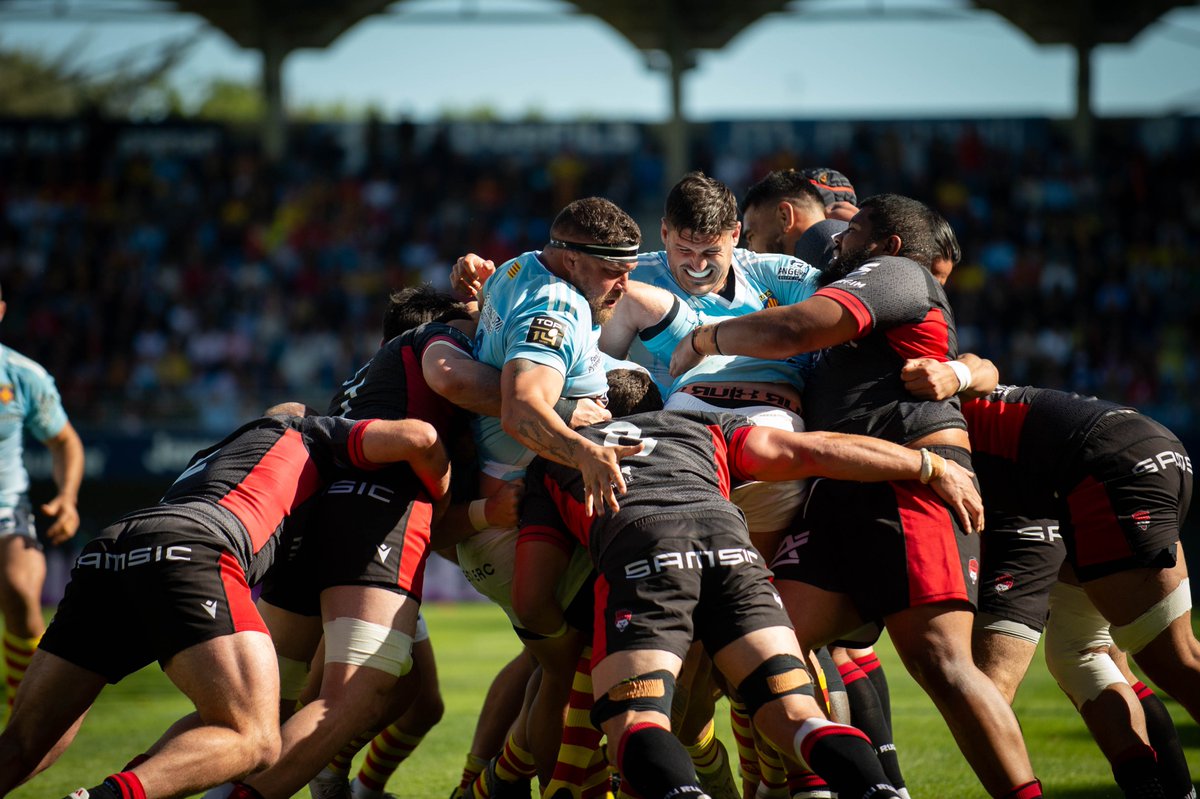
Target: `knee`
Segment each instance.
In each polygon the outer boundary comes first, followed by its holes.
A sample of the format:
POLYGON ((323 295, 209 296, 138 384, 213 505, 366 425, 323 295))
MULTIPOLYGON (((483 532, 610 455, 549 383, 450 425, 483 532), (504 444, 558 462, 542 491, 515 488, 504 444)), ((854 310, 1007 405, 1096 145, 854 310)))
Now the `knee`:
POLYGON ((438 690, 424 692, 419 696, 414 704, 415 716, 426 730, 431 729, 441 721, 445 712, 444 699, 438 690))

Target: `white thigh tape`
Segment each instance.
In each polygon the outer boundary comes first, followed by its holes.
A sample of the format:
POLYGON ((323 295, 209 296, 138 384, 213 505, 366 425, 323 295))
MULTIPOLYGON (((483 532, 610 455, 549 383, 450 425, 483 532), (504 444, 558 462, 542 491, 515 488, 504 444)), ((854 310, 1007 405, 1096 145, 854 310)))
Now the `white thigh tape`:
POLYGON ((325 663, 342 663, 373 668, 398 677, 407 674, 412 666, 412 653, 413 637, 387 626, 352 618, 340 617, 324 624, 324 630, 326 651, 325 663))
POLYGON ((1113 626, 1112 633, 1114 639, 1119 646, 1131 654, 1135 654, 1141 651, 1178 618, 1191 609, 1190 579, 1183 579, 1177 588, 1128 625, 1113 626))

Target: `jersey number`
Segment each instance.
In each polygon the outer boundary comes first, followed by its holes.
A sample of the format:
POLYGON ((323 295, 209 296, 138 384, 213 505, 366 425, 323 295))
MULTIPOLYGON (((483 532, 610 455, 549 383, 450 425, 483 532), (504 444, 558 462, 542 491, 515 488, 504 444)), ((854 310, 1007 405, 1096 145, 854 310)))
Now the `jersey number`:
POLYGON ((622 442, 621 439, 633 439, 644 443, 644 448, 636 456, 644 457, 649 455, 657 445, 657 440, 653 438, 643 437, 640 428, 627 421, 621 420, 612 423, 602 428, 606 434, 603 445, 609 447, 618 446, 629 441, 622 442))

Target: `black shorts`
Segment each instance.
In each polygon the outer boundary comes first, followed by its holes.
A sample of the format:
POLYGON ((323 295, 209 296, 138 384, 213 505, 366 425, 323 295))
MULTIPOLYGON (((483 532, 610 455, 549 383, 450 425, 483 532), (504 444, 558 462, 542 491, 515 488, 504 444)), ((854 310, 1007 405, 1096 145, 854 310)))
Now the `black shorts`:
POLYGON ((979 620, 991 625, 998 621, 1015 622, 1039 633, 1044 629, 1048 608, 1049 591, 1058 578, 1059 570, 1067 553, 1057 520, 1039 519, 988 512, 982 540, 982 563, 979 598, 979 620))
POLYGON ((735 513, 710 512, 696 517, 674 513, 647 517, 631 523, 616 536, 603 553, 595 589, 595 625, 593 633, 593 664, 613 652, 651 649, 668 651, 683 659, 694 639, 702 642, 710 655, 751 632, 770 627, 792 627, 770 582, 770 574, 751 545, 742 515, 735 513))
MULTIPOLYGON (((964 533, 956 518, 931 488, 916 481, 862 483, 821 479, 813 482, 808 502, 786 537, 771 567, 777 580, 792 580, 849 596, 864 622, 874 622, 889 614, 920 605, 947 602, 977 603, 980 567, 980 536, 964 533)), ((970 469, 969 453, 955 447, 932 447, 941 454, 970 469)))
POLYGON ((346 473, 346 478, 333 481, 317 500, 303 522, 286 531, 279 559, 264 587, 264 601, 302 615, 319 615, 319 592, 333 586, 351 585, 383 588, 421 600, 433 509, 424 492, 412 500, 412 490, 396 480, 413 480, 410 471, 389 469, 378 472, 346 473))
POLYGON ((1134 568, 1151 567, 1169 568, 1175 566, 1175 545, 1190 502, 1193 478, 1191 461, 1179 440, 1168 429, 1141 414, 1116 412, 1101 419, 1087 436, 1079 454, 1079 471, 1068 494, 1061 501, 1060 521, 1069 559, 1082 582, 1134 568))
POLYGON ((176 516, 145 516, 107 528, 102 537, 87 544, 76 561, 66 593, 39 646, 79 666, 97 672, 112 684, 156 660, 162 665, 180 651, 221 636, 248 631, 268 632, 256 609, 243 571, 233 555, 218 544, 180 535, 186 523, 176 516))

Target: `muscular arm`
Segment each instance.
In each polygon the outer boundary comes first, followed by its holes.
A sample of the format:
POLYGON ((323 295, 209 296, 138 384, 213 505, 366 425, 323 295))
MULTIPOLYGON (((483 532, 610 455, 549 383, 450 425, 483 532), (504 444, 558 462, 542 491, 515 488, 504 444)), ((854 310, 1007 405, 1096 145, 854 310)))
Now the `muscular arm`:
POLYGON ((631 344, 637 334, 659 323, 672 309, 675 299, 673 295, 661 288, 637 281, 628 281, 627 293, 617 305, 613 317, 602 326, 599 347, 602 351, 616 358, 626 358, 631 344))
POLYGON ((854 339, 860 327, 852 314, 838 302, 823 296, 814 296, 796 304, 766 309, 713 324, 702 325, 692 338, 681 341, 675 350, 671 363, 671 374, 677 376, 696 365, 703 356, 718 354, 751 356, 768 359, 780 359, 837 345, 854 339))
POLYGON ((491 366, 480 362, 456 347, 446 344, 434 344, 426 349, 422 362, 423 376, 430 387, 445 399, 468 411, 486 416, 499 417, 501 413, 500 386, 500 372, 491 366))
POLYGON ((84 469, 84 450, 81 440, 71 424, 67 422, 58 434, 44 441, 51 454, 53 479, 58 489, 57 495, 41 507, 42 513, 55 519, 46 532, 48 541, 53 545, 61 544, 75 535, 79 525, 77 502, 84 469))
POLYGON ((560 395, 564 382, 563 376, 552 368, 520 358, 507 361, 502 371, 502 408, 501 421, 503 429, 528 448, 548 459, 579 470, 584 480, 586 509, 603 513, 604 504, 614 511, 619 509, 615 494, 626 492, 625 484, 619 468, 619 458, 640 451, 641 447, 603 447, 592 443, 575 432, 555 413, 553 405, 560 395))
POLYGON ((985 396, 995 390, 999 380, 998 368, 991 361, 970 353, 964 353, 956 359, 970 370, 970 380, 967 387, 960 392, 958 375, 948 363, 929 358, 908 359, 901 371, 901 376, 907 390, 919 399, 934 400, 943 400, 957 394, 965 400, 985 396))
POLYGON ((401 461, 406 461, 423 484, 432 499, 438 503, 449 496, 450 462, 445 448, 434 427, 426 422, 414 419, 397 420, 374 420, 366 429, 362 443, 362 452, 366 459, 375 464, 383 464, 401 461))
MULTIPOLYGON (((747 476, 761 480, 792 480, 818 476, 850 481, 873 482, 896 480, 915 480, 921 477, 922 453, 884 440, 863 436, 823 432, 796 433, 763 427, 756 427, 748 431, 732 458, 736 468, 747 476)), ((946 472, 930 482, 931 487, 959 514, 960 520, 968 531, 981 530, 983 525, 982 501, 968 471, 952 461, 946 461, 946 472)))

